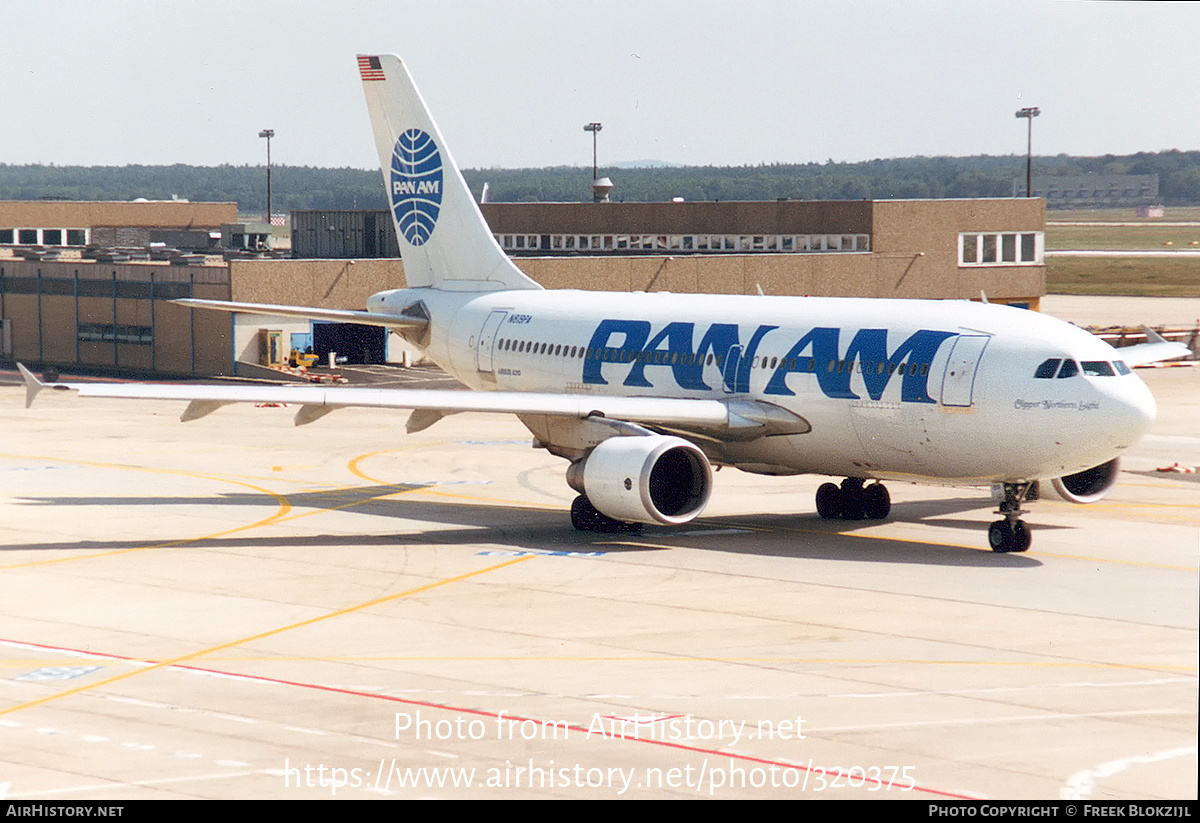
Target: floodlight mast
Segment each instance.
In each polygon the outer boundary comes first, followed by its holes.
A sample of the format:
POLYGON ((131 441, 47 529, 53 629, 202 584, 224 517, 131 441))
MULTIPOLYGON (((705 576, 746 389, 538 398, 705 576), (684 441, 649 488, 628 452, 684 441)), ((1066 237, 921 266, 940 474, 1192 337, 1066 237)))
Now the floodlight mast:
POLYGON ((598 175, 597 154, 597 134, 602 128, 602 124, 598 122, 592 122, 583 126, 583 130, 593 133, 593 182, 597 179, 598 175))
POLYGON ((1039 116, 1041 110, 1037 107, 1027 107, 1019 110, 1014 114, 1018 118, 1025 118, 1028 122, 1027 151, 1026 197, 1031 197, 1032 159, 1032 122, 1033 118, 1039 116))
POLYGON ((260 131, 258 137, 266 139, 267 153, 267 214, 266 221, 269 226, 271 223, 272 206, 271 199, 271 165, 270 142, 275 133, 273 129, 265 129, 260 131))

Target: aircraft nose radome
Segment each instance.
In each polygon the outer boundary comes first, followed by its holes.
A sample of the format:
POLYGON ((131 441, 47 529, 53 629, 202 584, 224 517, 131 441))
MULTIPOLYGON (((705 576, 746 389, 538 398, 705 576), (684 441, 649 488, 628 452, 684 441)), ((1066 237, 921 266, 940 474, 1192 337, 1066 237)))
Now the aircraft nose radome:
POLYGON ((1114 395, 1110 405, 1113 409, 1112 418, 1114 433, 1118 435, 1127 434, 1130 444, 1145 434, 1156 419, 1156 402, 1148 387, 1139 379, 1135 381, 1126 381, 1114 395))

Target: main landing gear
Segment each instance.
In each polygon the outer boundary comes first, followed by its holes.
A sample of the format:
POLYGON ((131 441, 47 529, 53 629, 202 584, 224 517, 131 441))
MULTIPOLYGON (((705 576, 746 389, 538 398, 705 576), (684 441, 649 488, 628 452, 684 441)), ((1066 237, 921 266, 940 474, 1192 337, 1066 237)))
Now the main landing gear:
POLYGON ((1029 527, 1019 517, 1026 512, 1020 508, 1020 504, 1027 498, 1035 483, 1025 482, 1023 483, 1003 483, 1004 498, 1000 503, 997 513, 1005 518, 994 522, 988 528, 989 546, 996 553, 1025 552, 1031 546, 1031 533, 1029 527))
POLYGON ((816 506, 818 513, 823 519, 868 520, 879 520, 887 517, 891 508, 890 496, 885 486, 877 482, 864 487, 865 480, 858 478, 846 478, 839 486, 830 482, 822 484, 816 492, 816 506))
POLYGON ((642 529, 642 523, 630 523, 614 519, 598 511, 585 495, 581 494, 573 501, 571 508, 571 522, 576 530, 603 533, 640 533, 642 529))

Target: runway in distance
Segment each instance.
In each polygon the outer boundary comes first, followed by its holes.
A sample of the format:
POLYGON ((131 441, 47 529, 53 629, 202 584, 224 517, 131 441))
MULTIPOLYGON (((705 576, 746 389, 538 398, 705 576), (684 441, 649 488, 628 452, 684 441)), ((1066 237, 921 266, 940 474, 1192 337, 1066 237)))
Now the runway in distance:
POLYGON ((569 461, 565 480, 579 493, 570 510, 575 529, 597 531, 636 529, 642 524, 681 525, 698 517, 711 497, 714 465, 768 475, 822 474, 846 479, 819 487, 815 507, 822 518, 882 519, 891 511, 886 479, 993 488, 1001 516, 987 531, 993 551, 1026 551, 1031 540, 1021 507, 1038 481, 1049 479, 1068 500, 1089 503, 1102 497, 1118 477, 1117 460, 1147 430, 1155 415, 1154 397, 1129 367, 1188 354, 1186 347, 1159 339, 1119 351, 1081 329, 1029 310, 964 301, 901 300, 545 290, 518 269, 496 243, 403 62, 393 54, 357 57, 408 286, 372 295, 364 312, 188 299, 176 301, 194 307, 387 326, 424 350, 433 362, 476 392, 355 388, 41 383, 23 367, 29 403, 42 388, 67 389, 92 397, 188 400, 185 422, 237 401, 297 403, 297 426, 344 407, 411 408, 406 430, 415 433, 456 412, 515 413, 533 435, 535 445, 569 461))

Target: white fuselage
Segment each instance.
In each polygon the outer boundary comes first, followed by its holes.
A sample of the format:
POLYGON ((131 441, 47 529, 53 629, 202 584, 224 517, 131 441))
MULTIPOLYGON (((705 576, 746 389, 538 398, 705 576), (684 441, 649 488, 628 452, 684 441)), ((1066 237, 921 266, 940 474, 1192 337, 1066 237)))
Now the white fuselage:
POLYGON ((1141 380, 1124 368, 1115 349, 1085 331, 1032 311, 963 301, 942 301, 525 290, 469 294, 428 288, 383 292, 371 298, 371 310, 396 311, 420 299, 431 316, 427 353, 435 362, 471 389, 705 399, 749 399, 782 407, 812 424, 809 433, 698 443, 714 462, 771 474, 812 473, 868 478, 907 478, 967 484, 1029 480, 1071 474, 1116 458, 1145 432, 1155 413, 1154 400, 1141 380), (1040 365, 1052 359, 1091 365, 1070 376, 1036 377, 1040 365))

